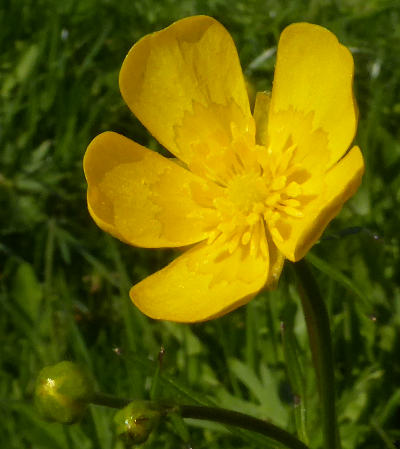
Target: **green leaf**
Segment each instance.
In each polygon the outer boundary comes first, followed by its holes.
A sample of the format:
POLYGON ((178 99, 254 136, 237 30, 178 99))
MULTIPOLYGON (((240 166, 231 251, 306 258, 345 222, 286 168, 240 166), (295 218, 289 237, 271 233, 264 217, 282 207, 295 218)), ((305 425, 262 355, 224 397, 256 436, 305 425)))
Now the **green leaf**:
POLYGON ((260 367, 262 377, 258 378, 252 369, 242 362, 236 359, 229 359, 229 366, 232 371, 237 377, 254 395, 261 406, 264 414, 278 425, 285 426, 287 423, 288 413, 285 407, 283 406, 278 394, 278 387, 277 378, 273 376, 270 370, 263 363, 260 367))
POLYGON ((349 289, 359 297, 362 301, 364 305, 370 308, 372 302, 366 293, 363 292, 351 279, 317 256, 313 253, 309 252, 305 258, 316 268, 349 289))

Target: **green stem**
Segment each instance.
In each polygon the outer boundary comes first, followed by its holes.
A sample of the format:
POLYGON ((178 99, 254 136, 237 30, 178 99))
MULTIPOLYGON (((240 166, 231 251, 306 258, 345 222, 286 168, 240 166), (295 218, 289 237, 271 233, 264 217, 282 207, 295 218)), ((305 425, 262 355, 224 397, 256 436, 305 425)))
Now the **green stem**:
MULTIPOLYGON (((201 406, 166 404, 160 403, 161 410, 163 408, 165 415, 169 412, 178 413, 184 418, 188 418, 211 421, 233 426, 259 433, 285 445, 288 449, 309 449, 307 446, 291 434, 280 428, 263 420, 241 413, 221 408, 201 406)), ((110 407, 119 409, 124 407, 130 403, 130 400, 100 393, 96 393, 91 401, 92 404, 110 407)))
POLYGON ((130 400, 125 398, 121 398, 114 396, 96 392, 90 402, 93 404, 113 408, 120 409, 126 406, 131 402, 130 400))
POLYGON ((299 280, 298 287, 308 331, 314 366, 316 372, 317 382, 321 403, 321 415, 325 449, 340 449, 340 440, 336 420, 333 358, 329 319, 326 307, 314 277, 307 263, 304 259, 294 264, 297 276, 299 280))
POLYGON ((202 420, 206 420, 234 426, 262 434, 283 444, 287 447, 293 449, 308 449, 308 446, 307 446, 291 434, 276 426, 271 424, 266 421, 255 418, 245 414, 220 408, 200 406, 183 405, 179 407, 182 417, 202 420))

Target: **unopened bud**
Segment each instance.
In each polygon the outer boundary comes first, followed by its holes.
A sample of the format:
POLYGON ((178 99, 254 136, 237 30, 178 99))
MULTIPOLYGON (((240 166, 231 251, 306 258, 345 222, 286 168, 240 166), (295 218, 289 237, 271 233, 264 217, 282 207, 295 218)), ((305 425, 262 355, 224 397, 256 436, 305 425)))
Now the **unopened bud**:
POLYGON ((124 408, 118 411, 114 417, 114 421, 116 425, 116 431, 117 435, 125 445, 125 446, 129 448, 135 445, 144 443, 148 438, 150 434, 157 425, 162 414, 162 409, 147 401, 142 401, 138 400, 132 402, 124 408))
POLYGON ((57 364, 43 368, 39 374, 36 384, 35 393, 35 405, 42 417, 48 420, 63 423, 72 423, 81 419, 85 412, 88 404, 93 396, 93 385, 91 380, 87 373, 77 364, 68 361, 64 361, 57 364))

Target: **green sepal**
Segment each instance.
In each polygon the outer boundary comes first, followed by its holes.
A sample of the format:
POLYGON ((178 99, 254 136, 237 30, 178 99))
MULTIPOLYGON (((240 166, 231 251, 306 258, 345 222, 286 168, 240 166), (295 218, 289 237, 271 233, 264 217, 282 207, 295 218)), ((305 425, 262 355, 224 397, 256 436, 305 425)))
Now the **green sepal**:
POLYGON ((163 411, 162 407, 149 401, 135 400, 119 411, 115 415, 114 420, 117 435, 127 448, 144 443, 158 424, 163 411))
POLYGON ((93 397, 94 392, 93 388, 93 384, 89 376, 83 368, 72 362, 64 361, 54 365, 45 367, 40 372, 36 382, 34 402, 37 409, 41 416, 46 420, 69 424, 79 421, 86 412, 87 406, 93 397))

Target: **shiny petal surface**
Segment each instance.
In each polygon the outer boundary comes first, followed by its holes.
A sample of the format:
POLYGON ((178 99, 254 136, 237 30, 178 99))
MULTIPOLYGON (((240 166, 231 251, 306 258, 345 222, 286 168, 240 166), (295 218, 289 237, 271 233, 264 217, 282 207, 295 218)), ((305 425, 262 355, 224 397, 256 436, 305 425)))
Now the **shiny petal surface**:
POLYGON ((171 160, 143 147, 119 134, 111 132, 106 132, 96 137, 88 147, 84 160, 84 169, 88 184, 88 202, 89 210, 93 218, 100 227, 118 238, 132 245, 146 247, 173 247, 189 245, 201 241, 208 236, 207 223, 214 220, 215 209, 201 206, 192 196, 200 197, 204 204, 219 195, 219 187, 206 182, 171 160))
POLYGON ((304 216, 301 218, 290 217, 282 218, 276 225, 283 239, 274 238, 274 241, 278 248, 286 257, 292 261, 297 261, 303 257, 313 244, 317 241, 328 224, 339 212, 344 204, 356 191, 360 184, 364 169, 364 163, 362 155, 358 147, 353 147, 345 157, 343 158, 324 175, 323 180, 310 181, 316 183, 321 184, 321 193, 314 199, 310 200, 303 210, 304 216))
POLYGON ((162 30, 144 37, 132 47, 123 64, 120 74, 120 88, 124 99, 134 114, 162 145, 183 161, 190 167, 196 158, 206 159, 212 149, 213 155, 211 163, 215 163, 215 154, 229 146, 232 139, 232 129, 239 134, 251 131, 254 135, 254 125, 250 111, 248 98, 237 52, 231 37, 224 27, 212 18, 205 16, 196 16, 181 20, 162 30))
MULTIPOLYGON (((282 32, 278 47, 277 58, 272 93, 269 121, 269 135, 280 134, 283 141, 291 132, 291 121, 282 122, 278 114, 290 110, 300 114, 306 118, 311 114, 314 129, 320 129, 327 135, 329 152, 326 169, 338 161, 346 151, 354 137, 357 121, 357 110, 352 88, 354 67, 352 56, 348 49, 341 45, 333 34, 325 28, 315 25, 304 23, 298 23, 289 26, 282 32)), ((310 151, 318 153, 321 149, 313 147, 310 151)))
POLYGON ((269 263, 267 259, 260 254, 252 256, 246 247, 240 246, 231 254, 224 245, 200 243, 195 247, 183 254, 166 267, 145 279, 131 289, 130 294, 132 300, 141 311, 152 318, 181 322, 196 322, 218 317, 248 302, 264 285, 267 279, 269 263))

